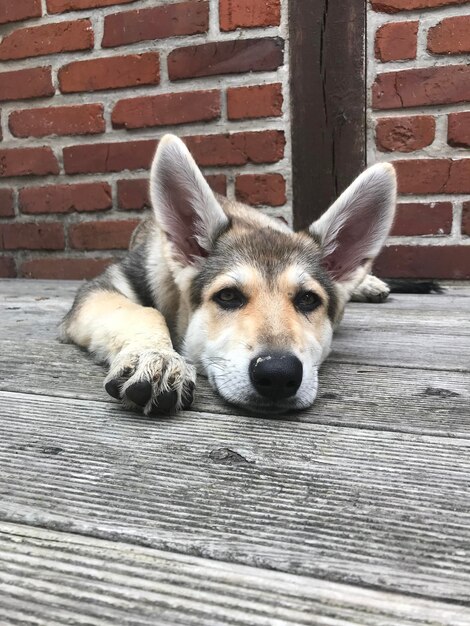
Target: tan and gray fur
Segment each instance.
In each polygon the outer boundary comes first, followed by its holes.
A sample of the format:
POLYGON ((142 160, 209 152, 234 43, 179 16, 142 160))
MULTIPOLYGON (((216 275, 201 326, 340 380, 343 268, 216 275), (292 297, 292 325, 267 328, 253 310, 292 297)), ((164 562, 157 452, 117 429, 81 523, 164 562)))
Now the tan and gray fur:
POLYGON ((309 407, 317 395, 319 366, 329 353, 333 331, 341 319, 348 299, 381 301, 388 296, 388 286, 368 273, 389 232, 395 211, 396 185, 393 167, 384 163, 367 169, 307 231, 294 233, 284 224, 242 204, 213 194, 183 142, 169 134, 161 140, 150 173, 150 187, 153 210, 135 231, 127 257, 79 290, 73 306, 61 325, 62 337, 88 350, 109 367, 104 388, 127 407, 140 409, 146 414, 165 413, 191 406, 197 372, 207 376, 212 386, 226 400, 255 412, 276 413, 309 407))

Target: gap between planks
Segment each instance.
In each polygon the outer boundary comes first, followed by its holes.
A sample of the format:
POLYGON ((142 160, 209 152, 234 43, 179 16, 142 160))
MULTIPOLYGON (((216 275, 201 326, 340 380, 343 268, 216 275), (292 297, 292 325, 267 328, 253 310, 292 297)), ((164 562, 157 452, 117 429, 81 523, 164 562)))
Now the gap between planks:
POLYGON ((121 625, 152 626, 156 623, 193 625, 286 626, 343 626, 354 623, 366 626, 417 626, 431 623, 435 626, 467 626, 470 615, 470 609, 450 604, 368 589, 230 563, 204 559, 71 534, 14 524, 0 523, 0 579, 3 584, 2 619, 9 618, 9 625, 33 623, 48 626, 52 623, 86 623, 95 626, 121 625))
POLYGON ((469 603, 470 579, 468 564, 468 488, 470 472, 468 440, 415 436, 337 428, 308 424, 291 425, 269 419, 261 430, 248 418, 187 413, 180 421, 162 420, 156 423, 88 401, 57 401, 51 406, 46 400, 26 395, 13 406, 6 405, 0 425, 2 466, 0 511, 4 521, 26 523, 203 556, 394 591, 469 603))

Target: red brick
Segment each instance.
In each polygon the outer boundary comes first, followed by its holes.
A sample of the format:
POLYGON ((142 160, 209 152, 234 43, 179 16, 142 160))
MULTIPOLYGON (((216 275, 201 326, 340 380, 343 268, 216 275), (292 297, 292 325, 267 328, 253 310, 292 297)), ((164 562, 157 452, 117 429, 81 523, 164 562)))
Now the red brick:
POLYGON ((451 160, 451 162, 449 178, 444 189, 446 193, 456 193, 465 194, 470 193, 470 158, 464 158, 466 159, 451 160))
POLYGON ((90 20, 84 19, 30 27, 16 30, 4 37, 0 44, 0 60, 21 59, 72 51, 87 50, 92 49, 94 42, 94 38, 92 26, 90 20))
POLYGON ((0 224, 0 248, 6 250, 26 249, 27 250, 62 250, 65 246, 65 241, 63 228, 62 224, 54 222, 48 222, 46 223, 14 223, 0 224))
POLYGON ((148 140, 116 143, 86 144, 67 147, 63 149, 64 168, 67 174, 116 172, 127 170, 149 169, 150 165, 156 149, 157 140, 148 140))
MULTIPOLYGON (((202 166, 242 165, 249 163, 271 163, 279 161, 284 155, 285 138, 283 131, 267 130, 266 131, 246 132, 219 135, 195 136, 183 138, 197 161, 202 166)), ((67 147, 63 149, 64 167, 67 174, 116 172, 126 170, 149 169, 157 144, 157 140, 144 140, 140 141, 96 144, 85 144, 67 147)))
POLYGON ((151 207, 149 195, 149 182, 148 178, 142 179, 120 180, 117 183, 117 189, 118 207, 123 210, 139 210, 151 207))
POLYGON ((209 121, 220 117, 220 92, 216 90, 208 91, 177 93, 126 99, 118 102, 114 108, 112 115, 113 127, 131 129, 170 125, 175 125, 199 121, 209 121))
POLYGON ((429 159, 419 160, 396 161, 393 163, 397 173, 398 181, 398 188, 399 192, 404 194, 425 193, 442 193, 444 189, 449 176, 450 168, 450 160, 446 159, 429 159))
POLYGON ((57 174, 59 173, 59 166, 51 148, 47 147, 33 147, 27 148, 0 149, 0 177, 57 174))
POLYGON ((0 73, 0 101, 8 101, 20 99, 27 99, 52 96, 55 91, 52 82, 51 67, 40 67, 37 68, 18 70, 0 73))
POLYGON ((263 205, 278 206, 284 205, 286 201, 286 187, 284 178, 281 174, 273 173, 271 174, 244 174, 236 177, 235 186, 235 191, 237 199, 245 203, 255 206, 263 205))
POLYGON ((110 258, 43 258, 31 260, 22 263, 20 270, 20 275, 27 278, 46 279, 64 279, 75 280, 90 279, 94 278, 103 272, 114 260, 110 258))
POLYGON ((254 132, 244 132, 220 135, 196 136, 184 138, 185 142, 199 165, 204 166, 243 165, 250 163, 275 163, 284 157, 285 138, 283 131, 267 130, 254 132))
POLYGON ((428 31, 428 51, 435 54, 464 54, 470 52, 470 15, 464 15, 445 19, 428 31))
POLYGON ((377 30, 375 41, 375 57, 382 62, 387 62, 397 60, 415 59, 417 51, 417 37, 419 21, 414 21, 410 22, 406 22, 386 23, 377 30))
POLYGON ((16 273, 16 268, 15 263, 13 258, 11 257, 0 256, 0 278, 15 278, 17 274, 16 273))
POLYGON ((234 74, 255 71, 271 71, 277 69, 283 62, 283 40, 279 38, 257 38, 257 39, 222 41, 184 47, 172 51, 168 56, 168 71, 170 80, 179 80, 188 78, 210 76, 222 74, 234 74))
POLYGON ((114 89, 136 86, 155 85, 159 83, 159 58, 158 53, 150 52, 140 54, 116 57, 111 57, 72 62, 62 67, 58 72, 60 88, 63 93, 68 93, 114 89))
MULTIPOLYGON (((140 210, 151 207, 149 195, 149 181, 146 177, 145 179, 118 180, 117 185, 118 207, 123 210, 140 210)), ((226 176, 222 174, 210 175, 205 176, 206 180, 214 191, 222 195, 226 195, 226 176)))
POLYGON ((372 89, 373 93, 373 109, 389 109, 427 105, 458 103, 470 101, 470 65, 453 65, 396 71, 378 75, 372 89))
POLYGON ((42 137, 50 135, 74 135, 97 134, 105 131, 105 123, 103 115, 103 105, 99 104, 41 108, 17 111, 10 114, 9 121, 9 127, 12 134, 17 137, 42 137))
POLYGON ((282 86, 280 83, 255 86, 228 88, 227 92, 227 111, 228 119, 234 120, 241 119, 249 119, 281 116, 283 103, 282 86))
POLYGON ((398 204, 394 224, 391 233, 392 236, 409 236, 450 234, 452 226, 453 213, 452 208, 452 203, 448 202, 434 202, 432 203, 406 203, 398 204))
POLYGON ((422 278, 445 279, 470 279, 470 246, 460 245, 448 245, 432 246, 428 245, 414 246, 397 245, 385 247, 374 264, 374 273, 380 276, 390 278, 422 278))
POLYGON ((466 112, 453 113, 448 116, 448 142, 450 146, 469 148, 470 146, 470 112, 466 111, 466 112))
POLYGON ((413 194, 444 193, 446 184, 449 178, 450 170, 450 159, 415 159, 417 160, 396 161, 393 163, 397 172, 399 192, 405 194, 413 194))
POLYGON ((128 249, 130 238, 135 227, 139 224, 139 220, 116 220, 114 221, 84 222, 69 226, 69 238, 70 246, 75 249, 90 250, 115 249, 128 249))
POLYGON ((19 193, 19 207, 21 212, 25 214, 63 213, 107 210, 112 208, 112 196, 110 184, 97 182, 95 183, 88 183, 65 185, 54 185, 38 187, 30 187, 21 189, 19 193))
POLYGON ((47 7, 48 13, 53 14, 63 13, 65 12, 77 10, 84 10, 93 8, 106 7, 116 5, 129 4, 137 0, 47 0, 47 7))
POLYGON ((452 193, 470 193, 470 158, 468 159, 423 159, 400 161, 394 161, 393 164, 397 172, 398 182, 398 192, 405 194, 429 194, 452 193))
POLYGON ((402 11, 432 8, 454 5, 460 5, 468 3, 468 0, 371 0, 372 8, 376 11, 391 13, 396 13, 402 11))
POLYGON ((189 35, 207 32, 209 25, 209 2, 192 1, 182 2, 118 13, 106 16, 104 20, 104 32, 102 47, 111 47, 125 45, 146 40, 152 40, 178 36, 189 35))
POLYGON ((21 21, 29 18, 40 17, 42 14, 41 0, 3 0, 0 4, 0 24, 4 24, 14 22, 21 21))
POLYGON ((213 191, 221 195, 226 195, 227 191, 227 183, 226 176, 222 174, 217 174, 213 175, 205 175, 206 180, 213 191))
POLYGON ((0 191, 0 217, 11 217, 15 215, 14 206, 14 202, 13 189, 7 188, 2 188, 0 191))
POLYGON ((468 201, 463 203, 462 222, 462 234, 468 236, 470 236, 470 201, 468 201))
POLYGON ((220 29, 223 31, 231 31, 240 28, 262 27, 275 26, 280 25, 280 0, 219 0, 220 29))
POLYGON ((376 131, 376 144, 379 150, 386 152, 410 152, 421 149, 429 145, 434 141, 435 135, 435 118, 432 116, 409 116, 401 117, 381 118, 377 120, 376 131))

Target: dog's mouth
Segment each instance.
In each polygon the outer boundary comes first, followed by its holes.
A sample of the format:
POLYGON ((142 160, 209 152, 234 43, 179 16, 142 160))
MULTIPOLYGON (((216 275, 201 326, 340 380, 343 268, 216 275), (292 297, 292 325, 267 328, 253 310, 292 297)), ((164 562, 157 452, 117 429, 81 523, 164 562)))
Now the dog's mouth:
POLYGON ((247 402, 233 403, 259 417, 281 415, 306 408, 300 405, 294 400, 290 402, 277 403, 271 402, 262 402, 257 399, 247 402))
POLYGON ((217 394, 226 402, 238 407, 258 417, 281 415, 288 413, 309 408, 296 397, 275 401, 270 401, 254 393, 241 397, 227 397, 216 387, 217 394))
POLYGON ((282 415, 307 409, 312 405, 315 399, 317 390, 317 385, 316 380, 312 380, 310 386, 312 393, 308 393, 301 389, 294 395, 284 398, 271 399, 262 395, 248 383, 242 383, 238 388, 233 386, 228 386, 225 379, 219 384, 220 382, 213 372, 204 372, 214 390, 221 398, 226 403, 236 406, 257 417, 282 415))

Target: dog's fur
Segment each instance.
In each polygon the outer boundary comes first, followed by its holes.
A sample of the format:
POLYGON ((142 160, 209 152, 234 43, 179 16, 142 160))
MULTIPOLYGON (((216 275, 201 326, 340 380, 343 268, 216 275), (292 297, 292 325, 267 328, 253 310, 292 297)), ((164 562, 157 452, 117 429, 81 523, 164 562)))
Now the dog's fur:
POLYGON ((151 170, 150 184, 153 213, 136 228, 127 257, 81 288, 61 327, 63 338, 85 348, 110 366, 105 382, 106 390, 128 407, 141 409, 145 413, 164 413, 191 405, 197 371, 204 375, 225 400, 254 411, 272 413, 309 407, 316 397, 318 368, 329 352, 334 327, 340 322, 347 300, 380 301, 388 296, 388 287, 368 273, 389 232, 393 220, 396 198, 396 181, 392 165, 376 165, 364 172, 308 231, 293 233, 286 225, 240 203, 213 194, 182 141, 170 134, 161 139, 151 170), (252 369, 269 358, 288 358, 300 361, 301 382, 293 396, 274 398, 259 393, 253 384, 252 369))

